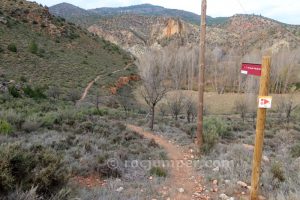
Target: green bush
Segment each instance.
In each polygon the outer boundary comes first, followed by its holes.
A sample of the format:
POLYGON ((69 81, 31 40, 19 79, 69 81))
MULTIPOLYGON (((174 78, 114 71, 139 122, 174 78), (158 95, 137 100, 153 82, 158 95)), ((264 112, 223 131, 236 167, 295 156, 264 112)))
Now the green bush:
POLYGON ((15 86, 11 86, 7 88, 9 89, 8 90, 11 96, 13 96, 15 98, 20 98, 21 96, 21 95, 18 90, 15 86))
POLYGON ((54 124, 61 124, 62 122, 61 115, 60 117, 59 113, 55 112, 51 112, 47 113, 42 119, 42 122, 41 123, 43 127, 51 128, 54 124))
POLYGON ((30 52, 33 54, 37 54, 38 52, 38 46, 36 42, 35 41, 31 41, 28 47, 30 52))
POLYGON ((209 153, 215 145, 216 145, 219 140, 219 136, 216 131, 211 130, 209 131, 204 131, 203 136, 203 141, 204 143, 202 147, 202 151, 205 153, 209 153))
POLYGON ((2 111, 0 114, 0 118, 4 119, 9 123, 19 129, 20 129, 22 124, 24 121, 24 117, 20 114, 15 111, 16 110, 10 109, 8 110, 2 111))
POLYGON ((150 170, 150 174, 153 175, 154 175, 158 177, 165 177, 167 176, 167 172, 165 168, 159 167, 152 167, 150 170))
POLYGON ((12 43, 8 45, 7 49, 12 52, 17 52, 17 48, 16 44, 12 43))
POLYGON ((204 123, 203 125, 204 131, 212 132, 216 132, 219 136, 223 138, 227 138, 231 136, 232 134, 229 130, 229 128, 226 122, 223 120, 219 118, 209 117, 204 119, 204 123))
POLYGON ((230 132, 228 131, 228 127, 226 123, 222 120, 218 118, 209 117, 211 118, 206 118, 204 119, 203 128, 204 128, 203 137, 204 145, 203 143, 202 151, 205 153, 209 153, 218 141, 220 137, 225 138, 226 138, 230 136, 230 132))
POLYGON ((28 149, 15 144, 14 145, 0 146, 0 155, 1 159, 0 166, 0 194, 6 194, 13 191, 18 188, 20 188, 24 191, 31 189, 33 187, 37 187, 37 193, 46 196, 54 194, 59 190, 67 183, 69 176, 67 168, 63 165, 62 158, 55 152, 47 149, 41 146, 34 146, 28 149))
POLYGON ((0 47, 0 53, 3 53, 4 51, 5 50, 0 47))
POLYGON ((92 114, 95 115, 104 116, 109 114, 108 110, 104 108, 102 109, 103 108, 99 109, 93 109, 92 114))
POLYGON ((45 99, 48 97, 42 92, 44 91, 40 88, 31 88, 31 86, 27 86, 23 88, 23 90, 24 94, 30 98, 37 99, 45 99))
POLYGON ((8 134, 12 133, 13 129, 11 125, 6 121, 4 120, 0 120, 0 134, 8 134))
POLYGON ((296 158, 300 157, 300 143, 299 143, 295 145, 291 148, 291 153, 292 157, 296 158))

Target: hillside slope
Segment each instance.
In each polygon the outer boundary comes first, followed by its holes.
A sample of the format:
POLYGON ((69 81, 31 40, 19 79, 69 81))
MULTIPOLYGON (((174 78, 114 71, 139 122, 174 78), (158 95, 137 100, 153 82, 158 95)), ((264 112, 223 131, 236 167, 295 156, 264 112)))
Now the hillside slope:
MULTIPOLYGON (((123 68, 127 63, 131 62, 131 56, 111 43, 91 34, 71 23, 67 23, 63 19, 55 17, 49 13, 48 9, 39 6, 38 4, 20 0, 16 1, 12 0, 5 0, 0 2, 0 60, 1 76, 8 80, 13 80, 17 81, 25 79, 34 85, 45 86, 56 85, 66 89, 75 88, 82 89, 99 74, 104 75, 105 79, 101 81, 100 86, 112 85, 118 78, 122 74, 117 74, 113 76, 109 76, 111 72, 123 68)), ((129 74, 133 72, 128 70, 121 73, 129 74)))
MULTIPOLYGON (((164 17, 154 17, 129 14, 119 16, 109 17, 98 20, 97 23, 88 28, 89 31, 107 39, 112 42, 121 46, 125 49, 130 51, 134 54, 138 54, 144 48, 148 46, 167 46, 171 41, 175 41, 182 45, 195 44, 199 43, 200 27, 186 22, 179 19, 164 17)), ((300 44, 300 30, 298 26, 290 26, 264 17, 253 15, 235 15, 228 20, 225 24, 216 26, 209 26, 207 32, 207 42, 209 47, 213 48, 217 46, 225 50, 231 49, 242 50, 246 53, 256 49, 276 48, 285 47, 294 48, 300 44)))

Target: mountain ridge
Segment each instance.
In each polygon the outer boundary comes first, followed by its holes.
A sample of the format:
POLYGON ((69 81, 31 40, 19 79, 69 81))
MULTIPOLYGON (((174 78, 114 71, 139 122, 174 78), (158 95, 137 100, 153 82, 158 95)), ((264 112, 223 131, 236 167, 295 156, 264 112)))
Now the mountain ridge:
MULTIPOLYGON (((101 17, 118 15, 129 14, 135 14, 144 15, 159 16, 172 17, 179 18, 190 23, 196 24, 200 24, 200 20, 201 16, 195 13, 188 11, 177 9, 166 8, 162 6, 150 4, 149 3, 133 5, 129 6, 113 7, 104 7, 89 9, 84 9, 69 3, 63 3, 57 4, 53 6, 49 7, 50 13, 66 18, 68 21, 71 17, 68 15, 72 15, 72 10, 76 10, 81 9, 81 11, 85 13, 90 13, 87 15, 91 15, 101 17), (65 10, 59 11, 60 7, 64 8, 69 7, 69 10, 65 10)), ((215 17, 207 16, 207 25, 218 25, 226 23, 232 17, 239 15, 251 16, 252 15, 258 16, 281 23, 285 25, 292 26, 300 26, 300 25, 289 24, 270 18, 259 15, 253 14, 234 14, 236 15, 225 17, 215 17)))
MULTIPOLYGON (((99 18, 107 16, 110 16, 126 14, 134 14, 150 16, 157 16, 174 17, 179 18, 190 23, 196 24, 200 24, 200 15, 196 14, 192 12, 176 9, 171 9, 160 6, 149 4, 140 4, 136 5, 123 7, 104 7, 92 9, 87 9, 87 10, 80 8, 82 12, 86 13, 87 12, 94 16, 94 17, 98 16, 99 18)), ((74 11, 78 10, 79 7, 68 3, 62 3, 49 7, 50 12, 55 15, 63 17, 74 22, 74 11)), ((210 16, 207 16, 207 23, 210 25, 215 25, 225 23, 228 17, 218 17, 214 18, 210 16)), ((82 14, 78 16, 85 17, 82 14)))

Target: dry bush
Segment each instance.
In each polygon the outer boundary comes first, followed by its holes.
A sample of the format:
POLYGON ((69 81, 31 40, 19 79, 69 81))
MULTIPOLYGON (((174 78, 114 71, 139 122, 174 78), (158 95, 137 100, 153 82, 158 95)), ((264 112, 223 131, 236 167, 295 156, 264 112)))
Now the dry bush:
MULTIPOLYGON (((185 110, 188 123, 194 122, 195 119, 197 115, 197 107, 196 102, 193 101, 191 97, 190 98, 186 98, 185 103, 185 110)), ((204 109, 204 112, 208 111, 206 110, 208 109, 204 109)))
POLYGON ((280 117, 280 121, 285 121, 288 125, 291 119, 292 115, 292 114, 297 108, 298 105, 296 105, 295 101, 292 94, 287 97, 285 97, 281 96, 280 100, 277 106, 277 112, 279 113, 280 117))
POLYGON ((175 95, 171 96, 173 97, 168 97, 167 99, 167 103, 170 111, 173 117, 177 122, 178 118, 178 117, 181 113, 184 107, 184 98, 182 94, 177 94, 175 95))

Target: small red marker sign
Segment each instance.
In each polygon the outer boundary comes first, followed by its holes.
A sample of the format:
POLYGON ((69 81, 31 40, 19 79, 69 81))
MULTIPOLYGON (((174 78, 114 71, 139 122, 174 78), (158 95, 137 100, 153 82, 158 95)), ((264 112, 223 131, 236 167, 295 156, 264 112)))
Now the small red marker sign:
POLYGON ((241 73, 243 74, 250 75, 261 76, 261 71, 262 67, 261 64, 256 64, 246 63, 242 63, 241 73))
POLYGON ((272 97, 270 96, 260 96, 259 98, 258 107, 261 108, 265 108, 270 109, 272 106, 272 97))

